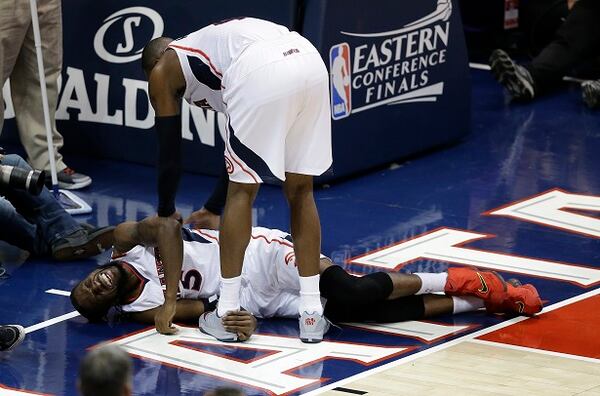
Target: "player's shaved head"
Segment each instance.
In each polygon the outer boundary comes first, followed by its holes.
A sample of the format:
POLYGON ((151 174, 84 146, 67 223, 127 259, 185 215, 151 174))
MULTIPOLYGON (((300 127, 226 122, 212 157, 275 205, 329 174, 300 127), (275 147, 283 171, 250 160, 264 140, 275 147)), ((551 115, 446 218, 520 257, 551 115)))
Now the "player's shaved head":
POLYGON ((169 45, 174 39, 167 37, 159 37, 151 40, 144 48, 142 54, 142 67, 146 75, 149 76, 153 68, 169 45))
POLYGON ((111 307, 118 305, 128 291, 127 272, 118 261, 112 261, 93 270, 83 281, 82 279, 72 290, 70 296, 73 307, 83 316, 92 322, 102 321, 106 316, 111 307), (109 283, 103 282, 100 279, 103 273, 108 275, 110 280, 109 283))

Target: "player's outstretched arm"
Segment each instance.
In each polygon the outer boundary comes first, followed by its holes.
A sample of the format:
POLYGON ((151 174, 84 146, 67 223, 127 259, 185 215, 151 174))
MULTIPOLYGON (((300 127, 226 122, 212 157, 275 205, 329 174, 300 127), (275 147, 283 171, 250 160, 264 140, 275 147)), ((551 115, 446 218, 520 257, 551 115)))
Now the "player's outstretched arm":
POLYGON ((166 289, 165 298, 165 304, 156 310, 155 323, 158 332, 164 334, 174 334, 177 330, 172 324, 176 311, 176 302, 183 257, 183 243, 181 235, 181 224, 173 218, 149 217, 139 222, 127 222, 119 225, 115 230, 115 251, 119 253, 129 251, 134 245, 153 246, 158 247, 165 272, 166 289))

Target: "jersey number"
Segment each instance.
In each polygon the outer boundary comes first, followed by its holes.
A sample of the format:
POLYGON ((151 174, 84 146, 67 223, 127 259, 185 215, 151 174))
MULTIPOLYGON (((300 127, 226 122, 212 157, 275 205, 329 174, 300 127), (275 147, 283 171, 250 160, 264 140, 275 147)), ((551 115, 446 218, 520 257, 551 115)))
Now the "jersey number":
POLYGON ((199 291, 201 286, 202 276, 198 271, 192 269, 186 272, 182 272, 181 281, 184 289, 190 290, 199 291))

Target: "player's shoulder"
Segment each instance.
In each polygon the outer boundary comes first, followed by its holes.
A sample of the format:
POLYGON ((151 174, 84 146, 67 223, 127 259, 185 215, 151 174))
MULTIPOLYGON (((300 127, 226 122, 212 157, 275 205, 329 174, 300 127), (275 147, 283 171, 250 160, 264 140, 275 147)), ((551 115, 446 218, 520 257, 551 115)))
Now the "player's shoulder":
POLYGON ((152 70, 148 80, 150 92, 154 95, 157 93, 166 93, 171 94, 175 92, 179 92, 185 85, 185 80, 178 55, 174 49, 175 48, 169 47, 161 57, 152 70))

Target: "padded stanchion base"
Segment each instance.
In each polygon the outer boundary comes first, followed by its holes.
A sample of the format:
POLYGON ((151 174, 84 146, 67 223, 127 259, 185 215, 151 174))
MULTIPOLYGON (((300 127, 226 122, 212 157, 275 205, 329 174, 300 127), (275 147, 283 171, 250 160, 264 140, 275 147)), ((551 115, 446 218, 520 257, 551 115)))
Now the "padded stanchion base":
POLYGON ((58 199, 60 203, 67 212, 72 215, 85 214, 91 213, 92 209, 90 205, 71 191, 60 189, 58 199))

